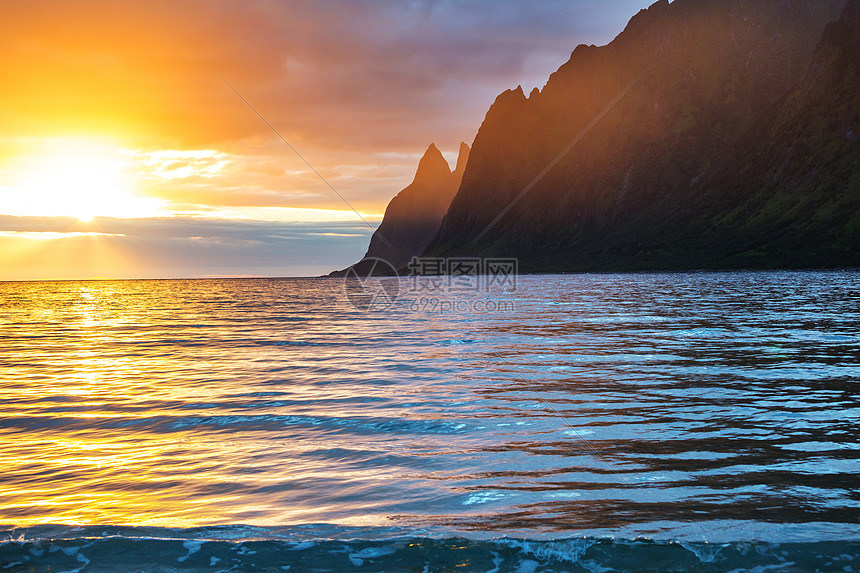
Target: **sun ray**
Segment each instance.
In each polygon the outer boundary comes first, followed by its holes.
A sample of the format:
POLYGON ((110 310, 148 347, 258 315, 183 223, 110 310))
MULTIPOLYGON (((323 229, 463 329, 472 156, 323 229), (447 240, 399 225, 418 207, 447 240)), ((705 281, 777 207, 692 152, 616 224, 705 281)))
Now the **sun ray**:
POLYGON ((37 152, 22 158, 10 170, 9 183, 0 189, 0 213, 23 216, 53 216, 74 217, 84 222, 99 216, 114 217, 141 217, 156 215, 162 202, 157 199, 137 196, 135 182, 129 171, 129 158, 118 148, 83 140, 63 140, 48 141, 37 152))

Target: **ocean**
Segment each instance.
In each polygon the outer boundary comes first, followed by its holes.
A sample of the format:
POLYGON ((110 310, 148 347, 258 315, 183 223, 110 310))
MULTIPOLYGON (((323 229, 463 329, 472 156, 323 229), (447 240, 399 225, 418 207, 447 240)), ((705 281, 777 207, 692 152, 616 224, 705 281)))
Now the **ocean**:
POLYGON ((382 297, 361 297, 341 279, 227 279, 0 283, 0 571, 513 571, 860 571, 860 273, 832 271, 519 276, 513 289, 408 284, 408 279, 386 279, 382 297))

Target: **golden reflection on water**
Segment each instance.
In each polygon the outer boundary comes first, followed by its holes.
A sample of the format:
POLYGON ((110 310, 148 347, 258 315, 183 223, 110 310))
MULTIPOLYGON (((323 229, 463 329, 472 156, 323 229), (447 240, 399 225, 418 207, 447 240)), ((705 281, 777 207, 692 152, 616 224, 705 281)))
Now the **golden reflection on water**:
POLYGON ((850 413, 855 406, 859 322, 855 275, 817 275, 797 280, 783 300, 771 296, 787 279, 779 275, 691 277, 538 277, 519 296, 516 313, 441 316, 394 310, 384 314, 362 313, 348 306, 338 281, 159 281, 0 283, 0 523, 21 526, 49 523, 155 525, 178 527, 221 524, 279 525, 322 522, 347 525, 444 522, 468 528, 532 527, 574 529, 689 519, 691 506, 699 519, 753 519, 790 520, 844 521, 856 516, 846 493, 856 474, 850 413))
MULTIPOLYGON (((169 524, 179 526, 228 522, 224 508, 237 503, 238 494, 200 494, 207 484, 230 482, 234 467, 255 457, 261 445, 255 436, 230 436, 226 441, 216 434, 188 430, 168 433, 147 427, 145 421, 172 416, 181 408, 184 415, 213 415, 216 411, 202 403, 226 390, 221 379, 215 387, 211 382, 227 369, 253 376, 254 363, 271 357, 266 350, 230 349, 229 355, 205 346, 182 348, 182 339, 190 334, 181 321, 190 318, 185 291, 180 294, 174 284, 157 282, 127 282, 45 283, 4 287, 4 339, 16 342, 3 353, 3 384, 6 389, 3 411, 4 418, 27 417, 31 430, 2 429, 3 478, 0 484, 0 520, 22 526, 47 522, 75 524, 116 523, 140 525, 169 524)), ((272 511, 272 503, 241 505, 242 512, 265 514, 272 511)), ((289 514, 289 508, 279 504, 278 514, 289 514)), ((195 322, 213 317, 196 314, 195 322)))

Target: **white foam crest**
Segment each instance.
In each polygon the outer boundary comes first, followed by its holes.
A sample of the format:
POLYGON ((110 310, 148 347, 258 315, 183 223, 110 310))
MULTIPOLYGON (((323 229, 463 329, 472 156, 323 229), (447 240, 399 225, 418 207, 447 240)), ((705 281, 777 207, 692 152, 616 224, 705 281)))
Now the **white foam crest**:
POLYGON ((542 560, 553 560, 574 563, 576 563, 596 541, 589 539, 572 539, 560 541, 546 542, 538 542, 510 539, 503 539, 498 542, 500 545, 517 549, 525 553, 536 557, 542 560))

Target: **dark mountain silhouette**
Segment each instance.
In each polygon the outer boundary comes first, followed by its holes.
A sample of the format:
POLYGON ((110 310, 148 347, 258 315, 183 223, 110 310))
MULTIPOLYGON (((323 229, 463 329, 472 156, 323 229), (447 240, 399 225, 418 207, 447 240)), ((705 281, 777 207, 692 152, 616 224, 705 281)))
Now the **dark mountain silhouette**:
POLYGON ((860 267, 860 0, 852 0, 846 6, 841 18, 827 26, 811 63, 799 86, 772 109, 763 114, 737 143, 734 150, 699 195, 698 203, 691 203, 690 218, 695 211, 712 214, 710 229, 704 229, 703 239, 727 246, 721 254, 745 266, 764 267, 860 267))
MULTIPOLYGON (((453 172, 437 147, 431 143, 420 161, 413 182, 392 199, 386 209, 382 223, 372 236, 369 247, 362 261, 372 258, 382 259, 398 270, 404 268, 413 257, 421 255, 429 243, 438 232, 443 218, 460 184, 471 151, 467 144, 461 143, 456 166, 453 172)), ((384 265, 372 270, 368 264, 360 262, 356 268, 363 275, 390 270, 384 265)), ((335 276, 344 275, 345 270, 331 273, 335 276)))
POLYGON ((490 109, 475 140, 462 183, 427 254, 439 256, 517 256, 524 271, 544 271, 858 266, 858 97, 857 0, 674 0, 661 0, 634 17, 622 34, 605 47, 579 46, 545 86, 526 97, 521 88, 502 93, 490 109), (517 196, 627 87, 629 91, 518 201, 517 196))

